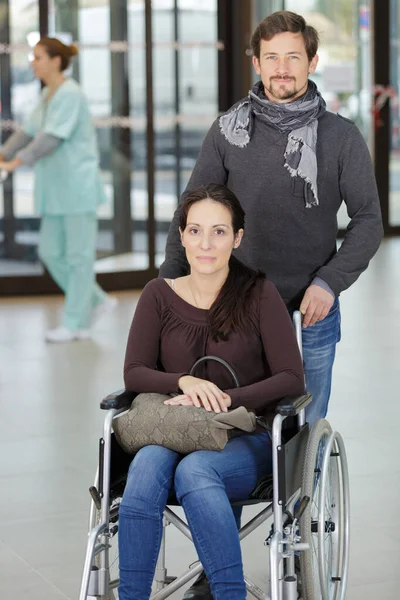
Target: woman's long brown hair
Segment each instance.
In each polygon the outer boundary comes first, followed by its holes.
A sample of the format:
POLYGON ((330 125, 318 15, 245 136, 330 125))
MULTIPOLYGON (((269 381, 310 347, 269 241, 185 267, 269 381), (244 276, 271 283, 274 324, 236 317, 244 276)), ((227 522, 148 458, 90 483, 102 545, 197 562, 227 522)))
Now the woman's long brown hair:
MULTIPOLYGON (((250 304, 257 283, 265 278, 265 274, 247 267, 232 254, 229 261, 229 273, 216 299, 209 310, 209 320, 210 334, 214 340, 222 339, 226 340, 232 331, 245 330, 252 326, 249 315, 250 304)), ((180 220, 180 227, 182 232, 186 228, 188 212, 192 205, 205 199, 210 199, 223 205, 231 213, 233 231, 235 235, 245 226, 245 213, 235 194, 224 185, 216 184, 208 184, 200 187, 188 194, 181 205, 180 220)))

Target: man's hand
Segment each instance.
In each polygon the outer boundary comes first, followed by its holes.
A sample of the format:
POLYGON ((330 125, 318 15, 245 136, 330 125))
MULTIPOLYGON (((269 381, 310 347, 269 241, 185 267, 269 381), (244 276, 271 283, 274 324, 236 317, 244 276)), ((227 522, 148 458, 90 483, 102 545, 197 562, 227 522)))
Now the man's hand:
POLYGON ((227 412, 228 408, 231 404, 231 398, 210 381, 191 376, 184 376, 180 377, 178 384, 183 393, 169 400, 165 401, 165 404, 174 405, 193 405, 197 407, 204 407, 207 411, 222 412, 227 412))
POLYGON ((328 314, 334 302, 334 298, 331 293, 319 286, 314 284, 309 286, 306 291, 300 306, 300 311, 303 316, 303 327, 305 328, 316 323, 318 321, 322 321, 328 314))
POLYGON ((9 173, 11 173, 22 164, 21 160, 17 158, 11 161, 7 161, 1 162, 0 160, 0 171, 5 171, 9 173))

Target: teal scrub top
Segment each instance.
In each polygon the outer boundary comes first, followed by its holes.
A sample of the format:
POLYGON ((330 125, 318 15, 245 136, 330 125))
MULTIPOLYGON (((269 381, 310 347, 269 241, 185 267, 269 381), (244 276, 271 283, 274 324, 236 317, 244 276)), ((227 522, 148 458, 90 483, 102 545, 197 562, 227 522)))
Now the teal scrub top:
POLYGON ((49 92, 48 87, 42 90, 40 101, 22 129, 30 136, 35 137, 41 132, 55 136, 63 141, 53 152, 37 161, 35 165, 35 209, 39 215, 68 215, 95 212, 97 205, 107 201, 100 177, 99 168, 99 161, 96 136, 87 101, 78 84, 73 79, 68 79, 57 88, 48 103, 46 99, 49 92))

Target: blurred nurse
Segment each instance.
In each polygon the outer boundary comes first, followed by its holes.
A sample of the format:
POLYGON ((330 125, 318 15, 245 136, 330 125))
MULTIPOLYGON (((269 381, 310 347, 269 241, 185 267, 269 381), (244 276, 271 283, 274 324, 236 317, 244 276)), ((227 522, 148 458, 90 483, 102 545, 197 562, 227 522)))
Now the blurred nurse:
POLYGON ((35 166, 35 209, 42 216, 40 233, 39 256, 54 279, 65 294, 65 304, 62 324, 46 333, 46 340, 52 342, 64 342, 90 338, 89 327, 101 314, 111 312, 117 301, 109 296, 95 283, 94 264, 95 260, 97 227, 96 206, 106 201, 99 173, 99 161, 96 137, 86 98, 77 83, 63 74, 78 49, 73 45, 67 46, 57 39, 44 37, 35 45, 32 66, 35 75, 44 85, 39 102, 21 130, 15 132, 0 149, 0 170, 12 172, 22 165, 35 166))

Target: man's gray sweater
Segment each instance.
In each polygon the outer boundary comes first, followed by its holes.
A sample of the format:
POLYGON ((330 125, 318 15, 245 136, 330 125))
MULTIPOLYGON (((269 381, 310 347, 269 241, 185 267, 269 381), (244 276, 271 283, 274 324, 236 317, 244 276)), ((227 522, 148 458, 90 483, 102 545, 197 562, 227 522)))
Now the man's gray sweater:
MULTIPOLYGON (((255 116, 250 143, 242 148, 230 143, 221 132, 218 118, 213 124, 205 139, 190 180, 182 198, 190 191, 203 184, 212 183, 226 184, 238 197, 246 213, 245 236, 235 256, 251 267, 264 271, 275 284, 287 304, 294 307, 298 306, 306 289, 316 276, 323 279, 336 295, 349 287, 367 267, 370 260, 377 250, 383 233, 379 201, 373 169, 367 145, 357 127, 350 121, 327 111, 319 120, 317 148, 319 206, 306 208, 304 198, 304 180, 291 176, 284 166, 284 153, 287 143, 287 136, 268 125, 264 118, 255 116), (350 221, 340 250, 336 251, 336 239, 338 230, 337 213, 343 200, 346 204, 350 221)), ((179 206, 170 227, 166 249, 166 259, 160 270, 160 276, 174 278, 188 273, 188 266, 178 232, 179 206)))

